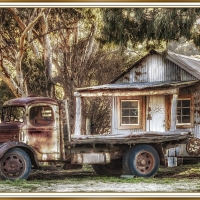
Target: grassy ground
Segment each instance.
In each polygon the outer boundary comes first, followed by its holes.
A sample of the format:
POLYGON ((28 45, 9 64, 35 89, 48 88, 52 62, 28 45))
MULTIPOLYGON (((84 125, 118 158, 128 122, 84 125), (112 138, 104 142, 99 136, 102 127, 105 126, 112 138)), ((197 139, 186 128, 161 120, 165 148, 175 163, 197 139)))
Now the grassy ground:
POLYGON ((66 171, 60 169, 49 171, 51 170, 39 171, 33 171, 27 181, 22 181, 18 180, 13 182, 0 180, 0 192, 79 192, 90 191, 94 192, 98 190, 102 192, 120 192, 124 191, 127 192, 130 188, 130 192, 141 192, 145 191, 149 192, 153 191, 164 192, 168 191, 171 192, 200 192, 200 164, 195 164, 191 165, 186 165, 175 167, 170 168, 164 167, 160 167, 157 174, 154 178, 122 178, 118 176, 101 176, 96 174, 90 166, 84 166, 83 169, 66 171))

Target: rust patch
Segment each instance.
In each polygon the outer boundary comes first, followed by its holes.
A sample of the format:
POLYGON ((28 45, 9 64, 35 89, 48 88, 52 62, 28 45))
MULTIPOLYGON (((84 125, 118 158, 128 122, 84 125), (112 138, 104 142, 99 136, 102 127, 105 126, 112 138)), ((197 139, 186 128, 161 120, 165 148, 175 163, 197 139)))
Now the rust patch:
POLYGON ((50 152, 53 146, 56 142, 57 141, 56 138, 53 137, 53 130, 49 129, 49 130, 42 129, 44 130, 37 130, 29 129, 28 131, 28 135, 29 145, 33 146, 38 152, 42 153, 46 153, 50 152))
POLYGON ((135 75, 138 76, 140 76, 144 73, 140 72, 135 71, 135 75))
POLYGON ((189 140, 186 146, 186 151, 187 151, 189 155, 194 156, 198 156, 200 153, 200 139, 198 138, 193 138, 189 140))
POLYGON ((19 135, 20 125, 19 125, 15 123, 1 123, 0 126, 0 142, 6 142, 10 140, 19 141, 19 135))

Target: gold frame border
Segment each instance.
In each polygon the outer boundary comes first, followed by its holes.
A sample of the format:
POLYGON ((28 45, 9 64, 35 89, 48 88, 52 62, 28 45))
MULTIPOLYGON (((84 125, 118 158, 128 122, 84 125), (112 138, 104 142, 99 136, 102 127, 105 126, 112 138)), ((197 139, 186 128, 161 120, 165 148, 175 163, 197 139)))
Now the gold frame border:
MULTIPOLYGON (((123 6, 130 7, 148 7, 146 6, 153 7, 200 7, 200 0, 194 0, 190 3, 186 0, 175 0, 177 1, 169 0, 140 0, 142 1, 136 0, 127 0, 124 2, 120 0, 108 0, 110 1, 103 0, 99 1, 91 0, 60 0, 57 2, 54 0, 43 0, 43 2, 40 0, 33 0, 35 1, 27 0, 10 0, 4 1, 0 0, 0 7, 35 7, 45 7, 43 6, 50 7, 55 7, 55 6, 59 7, 63 6, 64 7, 125 7, 123 6)), ((20 198, 31 200, 35 200, 36 198, 43 199, 49 199, 56 200, 58 199, 67 200, 71 199, 76 200, 85 200, 89 199, 100 200, 104 197, 104 200, 112 199, 121 200, 130 199, 149 200, 150 198, 154 198, 158 199, 167 200, 170 198, 172 200, 182 199, 183 198, 187 200, 194 199, 200 199, 200 193, 157 193, 11 193, 0 193, 0 199, 13 200, 20 198)))

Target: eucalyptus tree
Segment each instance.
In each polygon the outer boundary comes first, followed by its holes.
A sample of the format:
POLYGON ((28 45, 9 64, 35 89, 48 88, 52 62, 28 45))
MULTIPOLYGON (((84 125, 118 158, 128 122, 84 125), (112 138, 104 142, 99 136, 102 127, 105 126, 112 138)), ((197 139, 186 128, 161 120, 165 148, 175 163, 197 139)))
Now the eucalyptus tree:
POLYGON ((199 33, 196 32, 194 28, 196 22, 199 17, 199 8, 141 8, 128 8, 110 8, 102 9, 103 14, 103 18, 105 25, 102 32, 102 41, 107 42, 113 42, 121 45, 124 49, 130 41, 134 47, 139 43, 145 43, 145 47, 150 48, 154 47, 152 41, 156 41, 157 44, 164 41, 166 44, 170 41, 175 40, 179 40, 179 38, 184 37, 189 40, 192 39, 198 45, 200 44, 199 39, 199 33))
MULTIPOLYGON (((67 28, 60 25, 68 18, 60 19, 60 10, 65 10, 61 8, 57 9, 45 8, 2 8, 0 17, 1 23, 1 36, 0 41, 1 49, 0 53, 1 59, 1 64, 0 77, 10 88, 16 97, 22 96, 26 96, 30 93, 35 93, 39 91, 37 86, 35 90, 34 82, 38 79, 38 75, 43 80, 39 81, 43 87, 43 91, 45 91, 45 95, 53 97, 54 93, 53 72, 53 49, 52 44, 54 44, 53 38, 57 30, 55 30, 55 24, 59 21, 58 29, 63 29, 67 28)), ((77 12, 73 9, 69 9, 65 12, 70 16, 76 15, 77 12)), ((74 24, 74 19, 71 21, 71 16, 67 29, 71 28, 70 27, 69 23, 74 24)))
POLYGON ((26 77, 24 77, 22 66, 22 61, 24 53, 30 48, 35 46, 30 40, 30 35, 32 35, 32 30, 33 28, 40 18, 42 18, 45 10, 43 8, 27 9, 1 8, 1 14, 0 18, 1 22, 1 36, 0 41, 1 49, 0 53, 1 59, 1 64, 0 77, 9 87, 13 93, 16 97, 25 96, 28 94, 27 84, 26 77))

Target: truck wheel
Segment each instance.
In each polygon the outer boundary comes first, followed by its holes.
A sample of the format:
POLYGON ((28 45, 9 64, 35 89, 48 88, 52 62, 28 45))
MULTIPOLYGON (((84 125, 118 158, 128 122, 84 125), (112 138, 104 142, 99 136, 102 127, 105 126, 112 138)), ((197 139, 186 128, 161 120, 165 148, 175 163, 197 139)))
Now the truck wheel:
POLYGON ((0 163, 0 172, 3 179, 11 180, 22 179, 27 179, 30 173, 31 169, 31 162, 29 157, 26 152, 21 149, 17 148, 12 148, 14 149, 10 149, 7 153, 6 151, 5 155, 1 158, 0 163))
POLYGON ((131 154, 132 150, 131 148, 129 149, 124 153, 122 162, 124 173, 127 175, 132 175, 132 172, 130 171, 129 162, 130 152, 131 154))
POLYGON ((95 172, 99 174, 100 175, 118 175, 122 174, 123 170, 122 163, 122 159, 119 159, 115 160, 111 160, 111 162, 107 164, 104 165, 100 164, 93 164, 92 166, 95 172))
POLYGON ((159 162, 160 164, 159 157, 156 151, 152 146, 143 144, 145 145, 139 145, 134 147, 131 152, 129 156, 129 167, 132 174, 137 176, 140 177, 150 177, 155 175, 159 167, 159 162))

